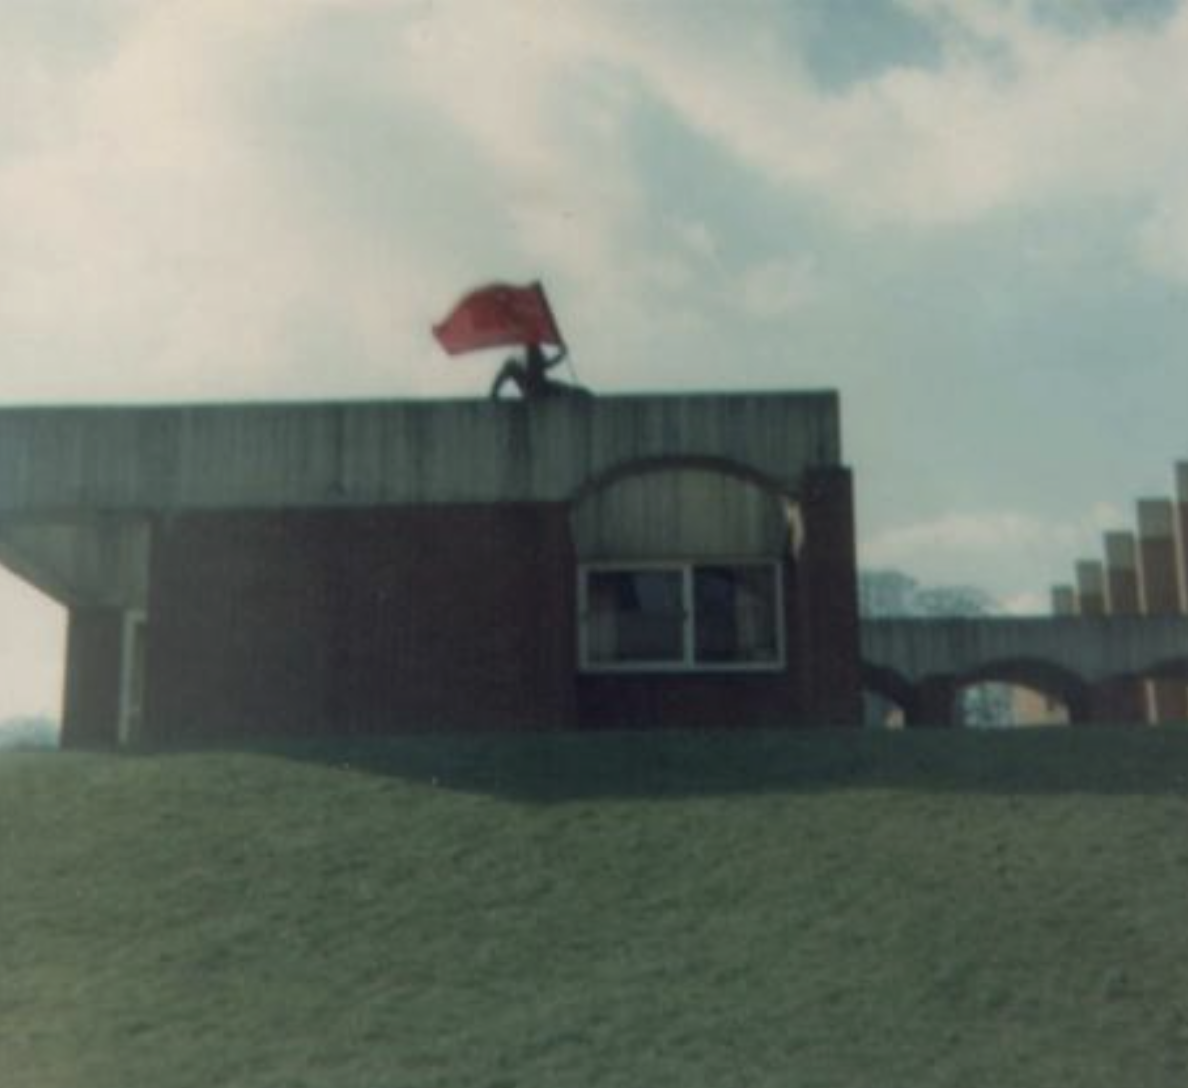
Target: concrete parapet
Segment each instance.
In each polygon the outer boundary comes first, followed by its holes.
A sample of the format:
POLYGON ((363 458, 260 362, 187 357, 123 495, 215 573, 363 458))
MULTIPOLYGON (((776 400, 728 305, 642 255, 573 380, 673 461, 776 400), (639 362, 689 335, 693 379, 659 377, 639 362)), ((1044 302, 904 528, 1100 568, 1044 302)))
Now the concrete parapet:
POLYGON ((701 456, 736 463, 795 492, 806 468, 840 464, 840 405, 834 392, 556 398, 535 402, 478 400, 187 406, 172 408, 13 409, 0 412, 0 520, 14 516, 168 513, 203 510, 272 510, 470 503, 567 501, 580 486, 625 463, 701 456))
POLYGON ((932 619, 918 618, 863 620, 861 627, 863 659, 869 666, 886 670, 912 685, 930 676, 955 675, 964 682, 991 680, 1027 683, 1039 690, 1054 690, 1052 682, 1062 677, 1079 684, 1093 683, 1121 676, 1144 676, 1175 663, 1188 671, 1188 616, 1083 618, 1005 617, 932 619))

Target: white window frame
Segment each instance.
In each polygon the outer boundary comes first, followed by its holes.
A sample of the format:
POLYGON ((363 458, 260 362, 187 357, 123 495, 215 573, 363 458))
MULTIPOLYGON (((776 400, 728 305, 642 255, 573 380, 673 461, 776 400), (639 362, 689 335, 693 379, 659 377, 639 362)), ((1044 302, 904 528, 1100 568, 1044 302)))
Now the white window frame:
POLYGON ((717 557, 682 560, 597 561, 579 564, 577 572, 579 672, 592 674, 655 673, 776 673, 785 671, 787 665, 785 626, 783 564, 777 559, 717 557), (682 660, 610 662, 590 661, 588 619, 589 612, 588 575, 592 572, 672 571, 681 574, 682 596, 682 660), (776 655, 773 660, 758 662, 702 662, 696 660, 696 641, 694 595, 694 570, 703 567, 761 567, 773 570, 776 655))

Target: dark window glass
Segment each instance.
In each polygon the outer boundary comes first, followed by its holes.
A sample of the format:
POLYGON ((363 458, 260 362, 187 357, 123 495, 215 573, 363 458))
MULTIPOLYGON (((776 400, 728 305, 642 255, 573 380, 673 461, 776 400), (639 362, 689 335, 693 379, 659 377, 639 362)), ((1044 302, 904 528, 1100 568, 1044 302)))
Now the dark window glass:
POLYGON ((776 575, 773 566, 697 566, 693 573, 696 661, 704 663, 771 663, 778 660, 777 626, 776 575))
POLYGON ((595 571, 587 573, 587 652, 591 663, 680 662, 684 659, 683 645, 685 617, 682 600, 682 574, 675 570, 595 571))

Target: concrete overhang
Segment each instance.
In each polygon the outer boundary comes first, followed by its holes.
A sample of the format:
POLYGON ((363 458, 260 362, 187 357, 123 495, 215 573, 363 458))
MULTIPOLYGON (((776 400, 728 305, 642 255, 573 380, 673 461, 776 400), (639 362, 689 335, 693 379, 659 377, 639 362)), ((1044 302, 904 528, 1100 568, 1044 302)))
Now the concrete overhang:
POLYGON ((196 511, 303 509, 419 504, 567 501, 588 482, 623 465, 660 458, 711 458, 749 467, 796 493, 806 469, 841 464, 838 394, 827 391, 557 398, 535 402, 482 400, 38 408, 0 410, 0 562, 65 604, 144 605, 153 520, 196 511))

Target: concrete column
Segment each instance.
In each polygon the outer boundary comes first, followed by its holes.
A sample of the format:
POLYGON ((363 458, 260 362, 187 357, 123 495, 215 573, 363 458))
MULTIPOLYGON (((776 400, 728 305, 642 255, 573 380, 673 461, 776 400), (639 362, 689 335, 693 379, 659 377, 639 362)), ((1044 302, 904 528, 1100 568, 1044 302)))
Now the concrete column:
MULTIPOLYGON (((1176 539, 1176 507, 1169 499, 1143 499, 1138 501, 1138 560, 1140 608, 1144 615, 1166 615, 1180 613, 1182 599, 1176 539)), ((1146 684, 1148 719, 1154 723, 1188 719, 1188 695, 1182 682, 1172 681, 1153 681, 1146 684)))
POLYGON ((68 624, 65 686, 61 743, 64 748, 114 746, 118 743, 121 704, 122 654, 125 621, 123 609, 105 607, 78 607, 71 609, 68 624))
MULTIPOLYGON (((1106 612, 1110 615, 1133 616, 1140 614, 1140 599, 1138 579, 1138 545, 1136 535, 1128 530, 1105 533, 1105 598, 1106 612)), ((1093 718, 1098 721, 1122 723, 1141 723, 1147 719, 1145 688, 1141 681, 1130 679, 1109 680, 1100 685, 1094 695, 1093 718)))
POLYGON ((1051 588, 1051 602, 1052 614, 1058 617, 1075 615, 1077 611, 1077 596, 1075 588, 1070 585, 1056 585, 1051 588))
POLYGON ((1076 563, 1077 606, 1078 615, 1087 616, 1104 616, 1106 604, 1104 564, 1099 560, 1081 560, 1076 563))

